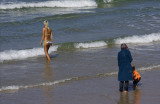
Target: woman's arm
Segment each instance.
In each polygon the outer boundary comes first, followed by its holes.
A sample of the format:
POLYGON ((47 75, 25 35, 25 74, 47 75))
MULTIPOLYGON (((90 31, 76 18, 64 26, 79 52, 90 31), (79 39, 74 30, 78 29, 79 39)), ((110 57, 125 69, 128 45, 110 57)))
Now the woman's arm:
POLYGON ((51 29, 51 45, 53 45, 53 34, 51 29))
POLYGON ((45 29, 43 27, 43 33, 42 38, 40 44, 41 46, 42 44, 43 39, 44 40, 45 29))

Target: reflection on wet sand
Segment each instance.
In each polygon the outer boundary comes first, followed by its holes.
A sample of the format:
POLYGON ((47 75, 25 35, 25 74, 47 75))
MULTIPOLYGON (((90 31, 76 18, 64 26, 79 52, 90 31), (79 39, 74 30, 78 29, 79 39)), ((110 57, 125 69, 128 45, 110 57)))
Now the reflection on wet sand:
POLYGON ((140 104, 141 95, 141 91, 137 89, 134 91, 134 104, 140 104))
MULTIPOLYGON (((53 73, 51 68, 50 67, 50 62, 47 61, 45 65, 44 71, 44 75, 43 76, 45 80, 45 82, 50 82, 54 81, 53 77, 53 73)), ((53 104, 52 98, 51 87, 53 86, 47 86, 47 84, 44 88, 44 95, 47 100, 46 100, 45 104, 53 104)))
POLYGON ((132 92, 134 93, 130 92, 126 93, 120 92, 120 97, 118 102, 116 103, 119 104, 140 104, 141 95, 141 91, 137 89, 134 91, 132 92), (132 99, 133 99, 133 100, 132 101, 132 99))
POLYGON ((131 104, 129 102, 129 98, 128 93, 126 93, 120 92, 120 96, 119 100, 117 104, 131 104))

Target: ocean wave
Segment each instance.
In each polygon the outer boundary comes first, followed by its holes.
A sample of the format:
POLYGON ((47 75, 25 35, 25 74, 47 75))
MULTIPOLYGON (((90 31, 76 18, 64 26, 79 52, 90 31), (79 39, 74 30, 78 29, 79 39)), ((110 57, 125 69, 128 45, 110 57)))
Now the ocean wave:
POLYGON ((104 3, 109 3, 115 1, 113 0, 103 0, 104 3))
POLYGON ((30 2, 32 3, 20 2, 16 3, 4 4, 1 3, 0 5, 0 9, 14 9, 19 8, 17 9, 23 8, 27 8, 34 7, 32 8, 37 7, 93 7, 97 6, 97 3, 93 0, 54 0, 56 1, 52 1, 38 2, 30 2))
MULTIPOLYGON (((0 88, 0 92, 12 92, 17 91, 21 89, 25 89, 38 87, 43 86, 51 86, 60 84, 65 83, 72 81, 84 80, 94 78, 98 78, 108 76, 113 76, 118 75, 118 71, 114 72, 104 73, 102 73, 91 76, 82 76, 70 78, 59 80, 56 81, 43 83, 30 85, 26 85, 20 86, 18 85, 4 86, 0 88)), ((136 70, 141 72, 142 71, 148 71, 153 70, 159 68, 160 68, 160 65, 152 65, 154 66, 145 67, 137 68, 136 70)))
POLYGON ((17 91, 21 89, 25 89, 37 87, 42 86, 49 86, 58 84, 62 83, 66 83, 64 82, 72 80, 75 78, 67 78, 69 79, 60 80, 46 83, 42 83, 33 85, 28 85, 22 86, 14 85, 3 87, 0 88, 0 92, 7 91, 17 91))
POLYGON ((160 41, 160 33, 151 33, 153 34, 146 35, 142 35, 140 36, 136 35, 128 37, 120 38, 118 38, 114 40, 115 42, 115 44, 129 43, 134 43, 132 44, 141 43, 149 43, 157 41, 160 41))
MULTIPOLYGON (((144 44, 149 43, 156 42, 160 41, 160 33, 151 33, 153 34, 146 35, 136 36, 138 35, 128 37, 120 38, 113 39, 101 40, 86 42, 77 43, 77 42, 62 43, 56 44, 58 45, 53 46, 49 49, 49 53, 53 51, 65 50, 80 49, 87 49, 92 48, 107 47, 109 45, 118 45, 122 43, 137 44, 144 44)), ((0 62, 2 62, 6 60, 15 60, 24 59, 32 57, 36 57, 41 55, 45 55, 43 48, 35 48, 31 49, 17 50, 7 50, 0 52, 0 62)))
POLYGON ((17 91, 21 89, 25 89, 38 87, 43 86, 51 86, 60 84, 65 83, 72 81, 84 80, 98 77, 108 76, 112 76, 117 74, 117 72, 112 72, 110 73, 104 73, 91 76, 82 76, 70 78, 59 80, 51 82, 42 83, 38 84, 28 85, 20 86, 18 85, 4 86, 0 88, 0 92, 12 92, 17 91))
POLYGON ((107 46, 107 43, 103 41, 95 41, 97 42, 85 43, 79 43, 75 44, 75 48, 93 48, 100 47, 107 46))
POLYGON ((123 43, 136 44, 145 44, 149 43, 156 42, 160 41, 160 33, 151 33, 153 34, 143 35, 138 35, 140 36, 136 35, 130 36, 122 38, 108 39, 101 41, 103 40, 94 41, 90 42, 78 43, 74 43, 74 47, 77 48, 93 48, 102 47, 110 45, 118 45, 123 43))
MULTIPOLYGON (((37 56, 44 55, 45 55, 44 50, 43 48, 34 48, 32 49, 18 50, 8 50, 1 52, 0 53, 0 62, 11 60, 24 59, 37 56)), ((52 51, 57 51, 58 46, 54 46, 50 48, 49 53, 54 52, 52 51)))
POLYGON ((139 71, 147 71, 152 70, 158 68, 160 68, 160 65, 155 65, 147 67, 143 67, 136 69, 139 71))
MULTIPOLYGON (((29 58, 34 57, 43 56, 45 55, 44 50, 43 48, 35 48, 31 49, 17 50, 7 50, 0 52, 0 62, 8 61, 13 60, 20 60, 29 58)), ((94 42, 90 42, 86 43, 87 42, 81 43, 66 43, 58 44, 54 46, 50 47, 49 51, 49 55, 52 52, 57 51, 61 49, 63 50, 68 49, 72 49, 85 48, 83 49, 89 48, 93 48, 107 46, 107 43, 103 41, 98 41, 94 42)))

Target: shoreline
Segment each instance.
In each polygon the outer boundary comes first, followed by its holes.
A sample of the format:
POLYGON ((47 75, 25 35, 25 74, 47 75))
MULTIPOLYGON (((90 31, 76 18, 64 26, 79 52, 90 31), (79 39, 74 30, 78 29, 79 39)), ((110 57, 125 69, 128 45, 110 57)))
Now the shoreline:
POLYGON ((95 78, 80 80, 62 84, 57 85, 49 86, 38 87, 21 90, 11 93, 1 93, 1 104, 8 104, 11 102, 19 102, 19 104, 25 104, 25 102, 32 104, 54 104, 52 103, 61 104, 75 104, 73 103, 80 104, 98 104, 96 103, 104 104, 108 103, 113 104, 123 104, 121 103, 130 104, 157 104, 160 102, 159 95, 160 97, 159 82, 160 75, 159 71, 160 71, 159 69, 157 70, 146 71, 140 72, 142 79, 139 84, 138 88, 134 91, 132 89, 132 83, 130 80, 130 84, 129 91, 126 95, 124 92, 120 93, 118 89, 119 89, 119 83, 117 79, 117 76, 106 76, 95 78))

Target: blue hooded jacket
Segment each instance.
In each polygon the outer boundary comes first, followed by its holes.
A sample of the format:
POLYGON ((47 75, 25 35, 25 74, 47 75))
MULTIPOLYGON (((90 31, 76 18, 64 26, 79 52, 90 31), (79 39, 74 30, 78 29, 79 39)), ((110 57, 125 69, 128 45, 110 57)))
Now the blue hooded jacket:
POLYGON ((133 80, 133 70, 131 65, 132 59, 133 61, 131 54, 129 50, 125 49, 121 49, 121 50, 118 54, 118 67, 119 65, 118 79, 120 81, 126 81, 133 80))

